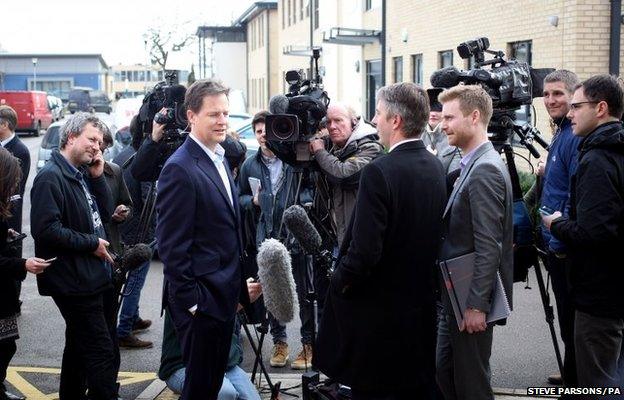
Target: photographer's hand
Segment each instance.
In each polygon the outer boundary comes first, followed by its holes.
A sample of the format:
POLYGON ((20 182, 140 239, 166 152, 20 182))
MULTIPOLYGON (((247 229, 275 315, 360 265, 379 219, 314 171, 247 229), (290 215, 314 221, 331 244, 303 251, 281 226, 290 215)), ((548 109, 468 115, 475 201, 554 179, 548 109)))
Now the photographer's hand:
POLYGON ((318 151, 323 150, 325 149, 325 145, 323 140, 319 139, 315 139, 310 142, 310 151, 314 154, 316 154, 318 151))
MULTIPOLYGON (((151 138, 154 142, 159 142, 162 138, 164 134, 165 125, 163 124, 159 124, 154 121, 153 122, 151 138)), ((165 114, 167 109, 163 107, 159 112, 161 114, 165 114)))
POLYGON ((130 208, 122 204, 118 205, 120 206, 117 206, 111 218, 116 222, 122 222, 128 217, 130 208))
POLYGON ((50 263, 40 258, 35 257, 31 257, 31 258, 26 259, 25 266, 26 270, 31 273, 36 275, 42 272, 49 266, 50 266, 50 263))

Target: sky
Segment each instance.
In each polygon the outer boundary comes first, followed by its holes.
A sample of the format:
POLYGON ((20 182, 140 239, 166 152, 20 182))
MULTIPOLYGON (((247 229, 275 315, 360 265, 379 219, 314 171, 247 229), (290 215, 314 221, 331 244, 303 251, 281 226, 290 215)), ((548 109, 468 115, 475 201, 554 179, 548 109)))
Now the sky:
MULTIPOLYGON (((79 53, 102 54, 108 65, 140 63, 146 63, 147 59, 143 35, 150 27, 173 30, 180 38, 187 34, 194 34, 200 25, 230 25, 232 21, 240 16, 253 2, 252 0, 115 0, 104 1, 84 0, 14 0, 4 2, 2 9, 3 20, 0 24, 0 50, 12 53, 79 53)), ((196 64, 198 45, 196 40, 182 52, 183 59, 196 64)))

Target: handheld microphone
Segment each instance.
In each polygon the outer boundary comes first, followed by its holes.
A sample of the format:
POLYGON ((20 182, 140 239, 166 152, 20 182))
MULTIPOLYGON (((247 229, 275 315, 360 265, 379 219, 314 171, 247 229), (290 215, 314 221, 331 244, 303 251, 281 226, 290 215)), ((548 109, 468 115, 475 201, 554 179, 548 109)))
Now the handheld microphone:
POLYGON ((292 321, 298 308, 298 300, 296 292, 296 287, 292 273, 290 254, 284 245, 276 239, 267 239, 261 244, 257 255, 258 273, 259 279, 262 285, 262 291, 266 308, 279 321, 285 323, 292 321))
POLYGON ((269 102, 269 112, 272 114, 286 114, 288 110, 289 104, 289 98, 282 94, 279 94, 272 97, 269 102))
POLYGON ((320 235, 310 220, 305 210, 300 205, 293 205, 284 211, 283 215, 284 223, 290 232, 307 254, 316 254, 320 249, 322 244, 322 240, 320 235))

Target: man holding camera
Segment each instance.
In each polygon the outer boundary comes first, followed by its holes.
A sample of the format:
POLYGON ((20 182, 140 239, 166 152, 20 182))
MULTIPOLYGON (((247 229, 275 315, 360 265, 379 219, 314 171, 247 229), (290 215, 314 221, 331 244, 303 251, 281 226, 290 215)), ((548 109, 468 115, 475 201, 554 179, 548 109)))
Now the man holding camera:
POLYGON ((339 247, 342 242, 355 205, 361 169, 368 164, 382 153, 383 147, 379 144, 376 129, 358 116, 353 108, 347 105, 339 103, 332 103, 327 110, 327 126, 331 147, 327 151, 325 141, 318 139, 311 141, 310 148, 321 170, 327 179, 332 191, 332 209, 336 225, 339 247))
POLYGON ((414 83, 399 83, 379 89, 375 121, 383 145, 389 148, 389 153, 363 167, 355 209, 341 247, 325 306, 314 363, 321 371, 336 381, 351 386, 354 400, 373 399, 435 399, 435 261, 442 231, 442 215, 446 198, 446 185, 442 165, 427 149, 420 138, 429 115, 428 94, 414 83), (395 368, 397 354, 395 350, 401 351, 400 357, 410 361, 410 368, 395 368))
POLYGON ((111 308, 116 306, 112 292, 111 277, 113 260, 107 250, 108 245, 103 225, 113 213, 110 192, 103 174, 104 162, 100 149, 106 127, 98 118, 90 114, 79 112, 70 117, 60 130, 60 151, 54 151, 50 160, 36 176, 31 192, 31 229, 35 244, 36 254, 52 263, 45 273, 36 276, 40 295, 52 296, 66 323, 66 342, 63 357, 59 393, 61 399, 84 399, 88 388, 89 398, 105 400, 116 399, 118 388, 116 382, 119 360, 114 347, 115 336, 111 308))
POLYGON ((624 200, 624 129, 620 120, 624 111, 624 89, 620 80, 616 77, 608 75, 597 75, 588 79, 576 87, 568 113, 574 134, 581 137, 577 168, 571 182, 569 216, 557 211, 543 218, 544 224, 554 237, 562 241, 566 246, 569 259, 568 266, 575 310, 574 319, 574 339, 578 385, 582 387, 624 387, 623 378, 618 371, 618 364, 623 363, 621 350, 623 345, 624 327, 624 297, 621 292, 624 275, 621 260, 621 250, 624 245, 624 200))
POLYGON ((510 176, 500 155, 488 140, 487 128, 493 112, 492 99, 482 87, 475 85, 459 85, 441 93, 439 98, 443 106, 443 118, 442 127, 448 136, 450 145, 457 146, 464 155, 460 163, 461 172, 455 183, 444 213, 444 231, 439 260, 449 260, 474 253, 473 273, 462 324, 459 328, 446 286, 441 278, 440 292, 443 308, 439 318, 437 351, 437 381, 446 400, 461 399, 494 399, 490 381, 490 359, 493 335, 493 323, 487 323, 486 318, 492 305, 493 290, 499 274, 511 308, 513 273, 513 250, 512 193, 510 176))
MULTIPOLYGON (((246 297, 246 291, 240 291, 245 283, 241 277, 240 259, 242 248, 238 192, 224 157, 225 150, 220 145, 226 138, 229 109, 228 89, 214 79, 194 82, 186 93, 185 104, 191 131, 186 140, 165 163, 159 178, 156 206, 158 217, 156 233, 159 253, 164 265, 165 282, 164 299, 179 335, 186 371, 184 388, 181 399, 201 399, 215 400, 223 379, 228 357, 239 295, 246 297)), ((243 298, 243 306, 249 302, 243 298)))
MULTIPOLYGON (((581 138, 573 134, 571 121, 567 117, 574 90, 579 81, 575 73, 567 70, 557 70, 547 75, 544 80, 543 98, 546 109, 556 129, 548 151, 548 157, 543 176, 540 206, 548 210, 564 212, 570 194, 570 181, 576 170, 578 153, 578 148, 581 138)), ((562 242, 552 236, 548 230, 542 225, 541 230, 544 250, 548 252, 546 266, 552 280, 552 285, 555 296, 561 336, 565 346, 564 367, 563 376, 556 374, 548 377, 549 382, 555 384, 565 383, 568 388, 577 386, 575 364, 573 335, 574 319, 574 313, 566 269, 566 248, 562 242)))

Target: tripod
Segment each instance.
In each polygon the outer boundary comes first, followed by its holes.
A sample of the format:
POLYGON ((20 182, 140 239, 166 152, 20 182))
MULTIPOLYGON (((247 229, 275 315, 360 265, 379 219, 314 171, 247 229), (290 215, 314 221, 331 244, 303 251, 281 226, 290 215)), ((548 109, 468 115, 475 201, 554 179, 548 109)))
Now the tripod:
POLYGON ((262 347, 264 343, 264 339, 268 331, 268 318, 265 317, 258 328, 255 328, 257 338, 257 332, 261 332, 257 342, 254 339, 248 325, 254 322, 250 321, 246 313, 244 311, 239 314, 241 320, 241 324, 248 339, 255 356, 253 369, 251 375, 251 382, 256 384, 256 378, 258 373, 262 374, 257 384, 259 385, 262 377, 263 376, 267 383, 269 391, 271 395, 270 400, 278 400, 280 393, 297 398, 299 396, 286 392, 289 390, 295 388, 293 387, 281 389, 281 382, 273 383, 265 366, 262 356, 262 347), (257 370, 259 366, 260 371, 257 370))
MULTIPOLYGON (((544 281, 537 255, 542 259, 544 263, 547 262, 546 257, 546 253, 533 243, 532 250, 534 251, 532 264, 534 268, 546 321, 547 322, 559 370, 563 377, 563 364, 556 332, 554 325, 554 312, 551 304, 547 286, 544 281)), ((497 151, 504 153, 507 161, 507 166, 511 180, 514 201, 522 199, 522 191, 520 186, 519 177, 515 163, 513 149, 508 139, 501 141, 496 141, 493 143, 497 151)), ((520 138, 520 142, 535 156, 539 158, 540 154, 531 144, 533 137, 545 148, 547 148, 546 142, 540 138, 536 129, 531 127, 525 128, 515 126, 512 121, 511 125, 500 124, 514 132, 510 135, 501 135, 511 137, 515 132, 520 138)))

